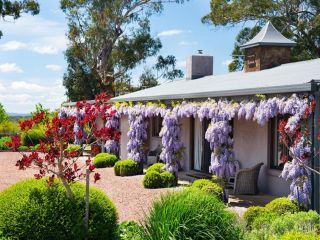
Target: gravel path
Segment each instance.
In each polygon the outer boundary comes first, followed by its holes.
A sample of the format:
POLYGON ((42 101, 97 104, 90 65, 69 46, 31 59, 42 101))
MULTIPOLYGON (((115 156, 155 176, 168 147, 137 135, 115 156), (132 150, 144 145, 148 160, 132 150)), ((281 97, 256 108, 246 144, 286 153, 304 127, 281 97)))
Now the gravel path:
MULTIPOLYGON (((131 220, 142 221, 149 208, 154 200, 160 197, 160 195, 169 191, 169 189, 145 189, 142 184, 143 175, 128 177, 118 177, 114 175, 113 168, 97 169, 97 172, 101 173, 101 180, 94 184, 92 184, 104 191, 116 205, 119 215, 119 222, 126 220, 131 220)), ((18 170, 15 164, 20 155, 19 153, 12 153, 0 152, 0 191, 6 188, 20 180, 32 177, 36 170, 29 169, 24 171, 18 170)))

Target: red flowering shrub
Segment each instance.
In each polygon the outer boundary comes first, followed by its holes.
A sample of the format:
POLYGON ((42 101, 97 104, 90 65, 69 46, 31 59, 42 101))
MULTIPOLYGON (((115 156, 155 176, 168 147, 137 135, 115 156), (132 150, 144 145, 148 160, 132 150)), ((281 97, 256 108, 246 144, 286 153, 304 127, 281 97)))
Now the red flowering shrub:
MULTIPOLYGON (((23 135, 31 131, 40 131, 39 124, 45 125, 45 140, 38 142, 37 152, 24 153, 21 158, 17 161, 16 166, 22 170, 32 167, 39 170, 34 176, 39 179, 45 176, 50 176, 52 180, 59 178, 64 185, 70 198, 73 194, 69 184, 75 181, 83 179, 89 174, 95 170, 94 166, 91 162, 90 158, 85 162, 79 161, 78 158, 79 155, 77 151, 65 151, 69 142, 74 142, 79 145, 84 144, 90 144, 98 146, 109 140, 118 140, 120 136, 119 132, 112 128, 107 128, 96 124, 99 118, 104 120, 114 115, 115 111, 108 111, 112 105, 107 103, 109 99, 105 93, 97 95, 94 105, 85 101, 77 103, 75 110, 65 109, 61 109, 59 113, 52 118, 48 118, 44 112, 38 112, 29 120, 21 121, 19 124, 23 135)), ((7 144, 12 150, 17 151, 21 144, 21 140, 20 136, 13 136, 7 144)), ((95 182, 100 179, 100 175, 95 172, 94 177, 95 182)))

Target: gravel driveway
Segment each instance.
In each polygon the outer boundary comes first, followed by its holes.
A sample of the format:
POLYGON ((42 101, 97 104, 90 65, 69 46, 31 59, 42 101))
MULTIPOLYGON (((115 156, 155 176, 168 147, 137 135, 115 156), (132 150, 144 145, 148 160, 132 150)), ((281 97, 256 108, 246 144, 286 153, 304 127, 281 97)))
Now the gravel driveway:
MULTIPOLYGON (((97 172, 101 173, 101 180, 95 184, 91 183, 104 191, 116 205, 119 215, 119 221, 130 220, 142 221, 153 201, 155 199, 159 198, 161 194, 169 191, 169 189, 145 189, 142 184, 143 175, 128 177, 118 177, 114 175, 113 168, 97 169, 97 172)), ((20 180, 32 177, 36 170, 30 169, 24 171, 18 170, 15 164, 21 154, 15 153, 0 152, 0 191, 6 188, 20 180)))

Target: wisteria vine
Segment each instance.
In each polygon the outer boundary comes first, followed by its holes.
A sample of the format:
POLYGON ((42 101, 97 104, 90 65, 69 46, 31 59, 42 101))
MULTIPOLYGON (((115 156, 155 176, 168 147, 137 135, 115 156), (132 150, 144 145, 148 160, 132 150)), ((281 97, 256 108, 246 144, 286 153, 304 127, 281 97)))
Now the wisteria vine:
MULTIPOLYGON (((177 154, 183 147, 179 137, 180 133, 179 118, 188 117, 199 117, 200 120, 207 119, 212 121, 206 132, 205 137, 209 142, 212 151, 211 160, 210 171, 215 174, 221 177, 227 177, 234 174, 239 168, 234 160, 234 156, 232 148, 233 144, 233 139, 229 136, 232 131, 229 121, 234 118, 250 120, 254 120, 260 125, 264 125, 272 118, 279 116, 289 116, 283 128, 283 133, 292 136, 297 133, 301 126, 301 120, 308 119, 314 107, 314 100, 312 96, 303 95, 301 96, 294 94, 289 97, 275 97, 267 99, 265 96, 256 96, 251 99, 238 102, 225 99, 216 100, 212 99, 202 102, 189 102, 185 101, 169 105, 149 102, 147 104, 117 103, 117 110, 120 114, 127 114, 129 117, 130 129, 130 140, 139 135, 139 139, 130 141, 130 149, 134 149, 132 157, 141 161, 144 152, 139 149, 143 147, 143 144, 137 144, 146 139, 145 132, 146 128, 145 117, 161 116, 164 117, 161 133, 163 148, 161 155, 161 159, 167 163, 166 167, 173 172, 177 172, 177 154), (139 134, 135 135, 132 129, 138 129, 139 134)), ((311 187, 310 180, 310 172, 307 166, 309 162, 311 150, 309 138, 311 134, 298 135, 289 147, 292 160, 285 163, 281 177, 292 181, 289 198, 294 199, 299 199, 300 202, 307 204, 310 200, 311 187)))

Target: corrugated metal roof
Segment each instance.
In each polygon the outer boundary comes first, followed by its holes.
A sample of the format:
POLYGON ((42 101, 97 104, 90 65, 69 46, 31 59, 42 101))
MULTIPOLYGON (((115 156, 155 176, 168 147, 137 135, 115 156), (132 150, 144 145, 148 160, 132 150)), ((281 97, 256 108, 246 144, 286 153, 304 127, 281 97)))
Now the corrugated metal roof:
POLYGON ((265 45, 272 46, 295 46, 296 44, 295 42, 285 37, 273 26, 271 22, 268 22, 255 37, 240 47, 243 48, 241 49, 262 45, 267 46, 265 45))
POLYGON ((194 80, 178 80, 162 84, 158 86, 128 94, 112 98, 111 101, 135 101, 158 100, 172 99, 217 97, 232 96, 238 96, 258 94, 285 93, 311 91, 311 80, 320 80, 320 59, 284 64, 280 66, 273 68, 256 72, 251 72, 247 73, 243 72, 235 72, 222 75, 213 76, 209 76, 194 80))

